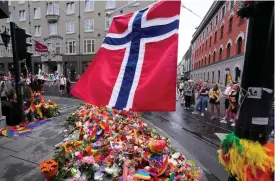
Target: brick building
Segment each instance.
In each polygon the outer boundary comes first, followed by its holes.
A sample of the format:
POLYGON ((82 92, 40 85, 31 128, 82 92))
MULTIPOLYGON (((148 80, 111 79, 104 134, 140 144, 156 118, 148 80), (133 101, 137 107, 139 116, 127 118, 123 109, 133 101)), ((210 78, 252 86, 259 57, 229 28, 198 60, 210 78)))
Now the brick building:
POLYGON ((247 26, 247 20, 237 16, 237 10, 239 5, 239 1, 214 1, 209 10, 194 34, 191 42, 192 48, 192 67, 191 78, 195 80, 200 80, 208 81, 209 84, 218 83, 222 86, 226 86, 227 80, 229 73, 234 81, 240 81, 243 66, 247 26))

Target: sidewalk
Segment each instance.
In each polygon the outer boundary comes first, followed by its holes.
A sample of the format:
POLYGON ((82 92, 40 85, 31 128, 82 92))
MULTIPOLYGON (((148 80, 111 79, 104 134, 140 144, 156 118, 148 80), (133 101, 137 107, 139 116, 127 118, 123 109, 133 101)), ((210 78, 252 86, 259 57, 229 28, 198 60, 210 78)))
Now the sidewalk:
POLYGON ((71 111, 76 108, 69 108, 63 111, 63 114, 57 117, 53 118, 53 121, 39 127, 33 129, 32 134, 27 136, 17 137, 8 137, 0 136, 0 181, 14 181, 12 180, 21 181, 45 181, 45 179, 41 173, 40 174, 39 164, 43 161, 52 157, 55 149, 55 145, 61 142, 64 138, 65 132, 64 133, 65 128, 64 125, 67 115, 71 111))

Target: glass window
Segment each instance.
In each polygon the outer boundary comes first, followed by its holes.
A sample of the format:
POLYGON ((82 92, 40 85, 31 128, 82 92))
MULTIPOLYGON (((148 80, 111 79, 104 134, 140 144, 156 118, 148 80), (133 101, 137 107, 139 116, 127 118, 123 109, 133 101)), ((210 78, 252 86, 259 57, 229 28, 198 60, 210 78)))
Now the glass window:
POLYGON ((214 35, 214 44, 216 44, 217 38, 217 30, 214 35))
POLYGON ((116 1, 114 0, 107 0, 106 3, 106 9, 112 9, 116 8, 116 1))
POLYGON ((41 17, 40 7, 36 7, 38 8, 34 8, 34 19, 40 19, 41 17))
POLYGON ((214 51, 213 56, 213 64, 215 62, 216 56, 216 51, 214 51))
POLYGON ((105 18, 105 30, 108 30, 111 24, 112 18, 105 18))
POLYGON ((85 0, 85 12, 94 11, 94 0, 85 0))
POLYGON ((85 32, 89 32, 94 31, 94 19, 85 19, 85 32))
POLYGON ((7 50, 8 57, 12 57, 13 55, 12 49, 12 45, 8 45, 7 50))
POLYGON ((75 6, 74 2, 70 2, 68 3, 67 4, 67 12, 65 13, 70 14, 74 14, 75 12, 75 6))
POLYGON ((229 33, 232 32, 233 21, 233 17, 232 16, 229 20, 229 27, 228 31, 229 33))
POLYGON ((20 10, 19 13, 19 21, 26 21, 26 15, 25 10, 20 10))
POLYGON ((57 23, 51 23, 49 24, 50 28, 50 35, 56 35, 57 33, 57 23))
POLYGON ((222 9, 222 18, 224 18, 225 14, 225 5, 222 9))
POLYGON ((239 37, 237 41, 237 54, 241 54, 242 52, 242 37, 239 37))
POLYGON ((221 26, 221 30, 219 31, 221 31, 220 38, 221 40, 223 38, 224 26, 221 26))
POLYGON ((56 42, 55 45, 55 53, 57 54, 61 54, 61 46, 60 42, 56 42))
POLYGON ((222 60, 222 50, 223 52, 222 48, 220 48, 219 53, 219 60, 222 60))
POLYGON ((66 24, 66 33, 69 34, 74 33, 75 29, 75 21, 67 21, 66 24))
POLYGON ((48 50, 50 50, 50 52, 53 48, 52 43, 50 42, 47 43, 48 50))
POLYGON ((66 44, 66 53, 69 54, 75 54, 76 52, 76 41, 74 40, 70 40, 72 41, 67 41, 66 44))
POLYGON ((218 23, 218 15, 216 15, 215 21, 215 25, 219 24, 218 23))
POLYGON ((41 35, 41 27, 42 26, 38 25, 34 27, 35 29, 35 35, 34 36, 36 37, 40 37, 41 35))
POLYGON ((95 53, 95 40, 93 39, 87 39, 89 40, 84 40, 84 53, 87 54, 91 53, 95 53))
POLYGON ((231 45, 232 44, 228 43, 227 48, 227 57, 228 59, 231 55, 231 45))

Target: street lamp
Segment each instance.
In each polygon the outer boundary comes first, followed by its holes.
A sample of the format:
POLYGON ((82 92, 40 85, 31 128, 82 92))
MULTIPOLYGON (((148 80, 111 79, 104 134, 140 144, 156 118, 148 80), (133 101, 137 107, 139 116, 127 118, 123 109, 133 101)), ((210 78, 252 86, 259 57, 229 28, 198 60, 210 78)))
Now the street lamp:
POLYGON ((1 36, 3 43, 3 45, 7 48, 10 41, 10 37, 11 37, 8 33, 5 27, 5 30, 2 34, 1 32, 1 36))

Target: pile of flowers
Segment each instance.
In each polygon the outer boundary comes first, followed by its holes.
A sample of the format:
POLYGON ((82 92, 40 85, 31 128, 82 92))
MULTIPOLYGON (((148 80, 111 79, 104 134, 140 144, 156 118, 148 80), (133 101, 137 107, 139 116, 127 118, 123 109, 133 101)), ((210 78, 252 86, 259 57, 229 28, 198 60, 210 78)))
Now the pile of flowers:
POLYGON ((59 113, 58 105, 53 101, 50 100, 46 102, 41 94, 42 93, 36 92, 34 93, 32 93, 31 102, 29 103, 25 102, 25 109, 24 107, 25 114, 29 121, 39 120, 43 120, 49 118, 51 118, 58 115, 59 113))
POLYGON ((122 111, 106 108, 101 108, 88 104, 86 104, 79 107, 76 112, 70 115, 67 120, 71 126, 70 134, 60 145, 53 159, 58 162, 58 174, 51 180, 87 180, 91 178, 95 180, 102 180, 107 177, 112 178, 113 181, 121 180, 126 181, 150 180, 153 181, 169 180, 186 181, 202 181, 202 170, 192 161, 186 159, 183 155, 171 148, 169 139, 163 137, 156 133, 152 128, 142 121, 137 113, 133 112, 122 111))
POLYGON ((256 142, 244 139, 239 139, 234 133, 230 133, 223 139, 220 150, 218 150, 220 163, 223 165, 229 174, 235 177, 240 181, 274 181, 274 142, 268 142, 263 146, 258 142, 256 142))

